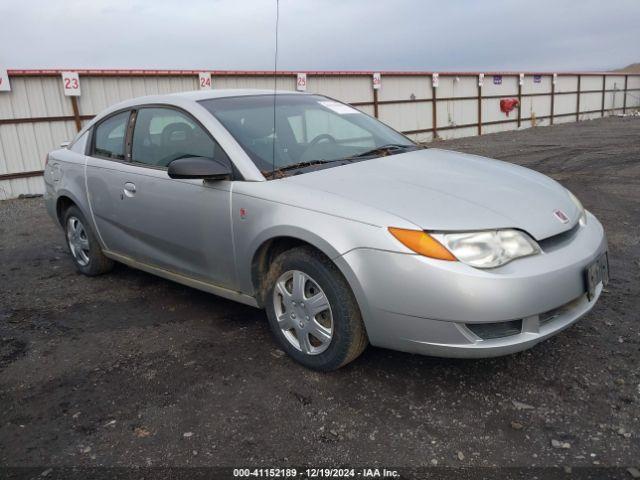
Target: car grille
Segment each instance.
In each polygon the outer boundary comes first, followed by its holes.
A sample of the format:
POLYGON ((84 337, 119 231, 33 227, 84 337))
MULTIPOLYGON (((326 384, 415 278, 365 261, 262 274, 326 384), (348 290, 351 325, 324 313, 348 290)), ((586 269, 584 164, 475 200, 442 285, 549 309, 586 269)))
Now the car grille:
MULTIPOLYGON (((491 323, 468 323, 464 325, 474 334, 481 339, 485 340, 494 339, 512 336, 522 333, 523 323, 523 319, 491 323)), ((538 315, 539 328, 569 313, 577 307, 580 302, 584 300, 585 294, 561 306, 538 315)))
POLYGON ((520 334, 522 330, 522 320, 514 320, 512 321, 489 323, 484 323, 466 324, 466 327, 479 337, 485 340, 506 337, 520 334))
POLYGON ((576 307, 577 304, 583 299, 584 295, 583 295, 559 307, 546 312, 539 315, 539 321, 540 327, 550 322, 566 313, 576 307))

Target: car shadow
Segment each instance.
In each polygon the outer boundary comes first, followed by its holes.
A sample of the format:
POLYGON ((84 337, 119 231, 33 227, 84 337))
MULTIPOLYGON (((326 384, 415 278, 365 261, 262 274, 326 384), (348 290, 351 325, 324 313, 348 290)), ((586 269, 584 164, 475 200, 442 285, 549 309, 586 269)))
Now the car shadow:
POLYGON ((574 341, 579 334, 570 329, 526 351, 496 358, 476 359, 461 359, 430 357, 369 346, 361 356, 350 364, 334 372, 322 373, 313 372, 300 365, 284 354, 272 336, 264 311, 169 281, 119 264, 112 274, 119 277, 119 283, 136 286, 142 290, 149 289, 151 293, 144 301, 148 305, 160 305, 138 313, 153 319, 155 325, 173 322, 190 322, 190 329, 199 329, 196 335, 200 342, 190 347, 193 351, 184 354, 200 358, 207 356, 205 363, 214 362, 219 352, 213 339, 225 335, 224 356, 237 362, 238 370, 264 372, 265 378, 298 374, 322 385, 352 385, 364 378, 381 378, 401 389, 412 383, 437 383, 443 391, 457 391, 461 385, 471 389, 500 390, 521 382, 526 386, 536 377, 544 383, 552 381, 564 364, 568 369, 572 363, 572 351, 562 347, 574 341), (207 345, 206 353, 198 351, 201 343, 207 345), (247 355, 247 342, 251 342, 251 354, 247 355))

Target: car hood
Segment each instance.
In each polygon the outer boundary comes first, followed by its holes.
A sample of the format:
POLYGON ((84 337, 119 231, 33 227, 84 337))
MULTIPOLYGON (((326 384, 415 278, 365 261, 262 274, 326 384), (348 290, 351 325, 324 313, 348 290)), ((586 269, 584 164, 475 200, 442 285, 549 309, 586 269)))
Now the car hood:
POLYGON ((431 148, 393 155, 289 177, 284 180, 288 183, 321 191, 375 208, 402 218, 426 230, 439 231, 458 231, 503 228, 516 228, 526 231, 539 241, 572 228, 579 219, 580 211, 559 183, 537 172, 505 162, 451 151, 431 148), (563 224, 555 214, 560 209, 570 220, 563 224))

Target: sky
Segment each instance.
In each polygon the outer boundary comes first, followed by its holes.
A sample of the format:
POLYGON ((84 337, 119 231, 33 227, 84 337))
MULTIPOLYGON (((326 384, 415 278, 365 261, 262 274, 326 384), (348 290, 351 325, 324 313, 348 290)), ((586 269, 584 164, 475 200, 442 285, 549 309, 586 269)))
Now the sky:
MULTIPOLYGON (((519 70, 533 71, 608 70, 640 61, 640 0, 440 0, 280 0, 278 68, 282 70, 466 71, 519 70)), ((0 69, 43 68, 124 68, 238 70, 273 70, 276 9, 276 0, 0 0, 0 69)))

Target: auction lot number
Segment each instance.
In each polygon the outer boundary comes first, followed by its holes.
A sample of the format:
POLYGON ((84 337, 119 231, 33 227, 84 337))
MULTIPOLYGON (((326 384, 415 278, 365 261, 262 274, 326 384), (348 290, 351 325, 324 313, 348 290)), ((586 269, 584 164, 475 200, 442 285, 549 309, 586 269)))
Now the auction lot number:
POLYGON ((354 469, 352 468, 307 468, 303 469, 289 468, 245 468, 243 469, 233 469, 233 476, 237 478, 250 478, 254 477, 259 478, 283 478, 287 479, 300 478, 308 479, 319 478, 336 478, 340 479, 353 478, 394 478, 399 477, 399 473, 394 470, 371 468, 354 469))

